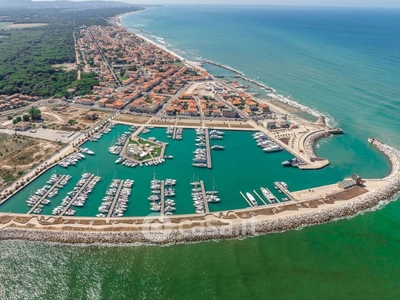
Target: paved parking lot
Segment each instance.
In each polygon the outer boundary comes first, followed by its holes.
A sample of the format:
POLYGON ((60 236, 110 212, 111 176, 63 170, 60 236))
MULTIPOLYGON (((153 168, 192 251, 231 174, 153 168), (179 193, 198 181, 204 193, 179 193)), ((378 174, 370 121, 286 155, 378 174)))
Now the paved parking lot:
POLYGON ((81 134, 80 132, 66 131, 55 130, 49 129, 39 128, 33 129, 35 128, 32 128, 25 131, 17 131, 5 129, 0 129, 0 132, 8 134, 12 134, 11 135, 16 133, 21 135, 53 141, 57 142, 60 141, 64 143, 67 143, 71 141, 81 134))

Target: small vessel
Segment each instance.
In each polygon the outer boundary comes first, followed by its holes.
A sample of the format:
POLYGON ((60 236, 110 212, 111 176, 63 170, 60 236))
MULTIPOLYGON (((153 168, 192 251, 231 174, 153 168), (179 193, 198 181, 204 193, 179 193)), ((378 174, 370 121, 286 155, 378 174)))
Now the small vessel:
POLYGON ((117 164, 118 164, 124 161, 126 159, 122 156, 121 156, 114 162, 117 164))
POLYGON ((258 204, 253 195, 248 192, 247 191, 246 195, 253 207, 254 206, 258 206, 258 204))
POLYGON ((223 150, 224 148, 224 146, 218 145, 214 145, 210 148, 213 150, 223 150))
POLYGON ((203 168, 207 167, 207 164, 205 163, 193 163, 192 166, 197 167, 203 168))
POLYGON ((167 155, 163 157, 166 159, 171 159, 174 157, 171 155, 167 155))
POLYGON ((222 139, 223 139, 223 137, 219 135, 210 135, 209 139, 213 140, 222 139))
POLYGON ((93 155, 95 153, 93 151, 87 148, 83 148, 82 151, 82 153, 89 154, 89 155, 93 155))
POLYGON ((263 147, 263 151, 270 153, 271 152, 275 152, 282 151, 283 149, 283 148, 276 144, 274 145, 270 145, 264 148, 263 147))

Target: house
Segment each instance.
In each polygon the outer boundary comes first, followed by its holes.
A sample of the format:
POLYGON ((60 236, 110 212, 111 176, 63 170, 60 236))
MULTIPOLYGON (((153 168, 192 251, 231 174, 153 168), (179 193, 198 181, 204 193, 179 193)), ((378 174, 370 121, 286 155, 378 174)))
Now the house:
POLYGON ((31 123, 29 122, 25 122, 21 121, 17 123, 16 123, 14 127, 14 130, 17 131, 24 131, 28 130, 31 126, 31 123))
POLYGON ((86 115, 86 119, 91 120, 96 120, 98 117, 98 113, 97 113, 93 111, 89 111, 86 115))

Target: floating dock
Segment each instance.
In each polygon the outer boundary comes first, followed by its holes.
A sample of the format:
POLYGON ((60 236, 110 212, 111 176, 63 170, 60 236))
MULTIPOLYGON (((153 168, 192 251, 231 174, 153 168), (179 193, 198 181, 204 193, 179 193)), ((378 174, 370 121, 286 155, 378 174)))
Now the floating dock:
POLYGON ((68 204, 64 209, 59 215, 60 217, 64 215, 67 210, 71 207, 73 203, 76 199, 91 181, 95 175, 91 174, 88 179, 85 183, 78 191, 73 197, 68 204))
POLYGON ((206 141, 205 139, 206 144, 207 160, 207 166, 210 170, 212 167, 212 162, 210 146, 209 132, 207 128, 205 131, 205 135, 206 141))
POLYGON ((202 181, 200 181, 200 183, 202 191, 202 195, 205 209, 206 213, 210 213, 208 203, 206 195, 205 187, 204 186, 204 182, 202 181))
POLYGON ((172 139, 174 139, 175 141, 177 132, 177 127, 174 127, 173 132, 172 139))
POLYGON ((118 199, 123 186, 124 182, 122 179, 118 187, 117 191, 115 195, 111 206, 107 214, 107 217, 110 217, 111 216, 113 212, 118 199))
POLYGON ((162 216, 164 216, 165 212, 165 182, 163 181, 161 181, 161 205, 160 203, 161 207, 160 214, 162 216))
POLYGON ((31 214, 42 202, 48 195, 48 194, 54 190, 60 182, 64 179, 66 175, 62 175, 59 180, 55 183, 54 184, 39 200, 27 213, 27 214, 31 214))

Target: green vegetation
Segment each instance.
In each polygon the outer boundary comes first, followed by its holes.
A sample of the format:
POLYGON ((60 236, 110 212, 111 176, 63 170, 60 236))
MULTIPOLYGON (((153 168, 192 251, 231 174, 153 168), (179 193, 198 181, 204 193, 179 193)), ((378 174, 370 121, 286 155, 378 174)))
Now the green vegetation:
POLYGON ((98 74, 91 72, 93 73, 83 73, 81 74, 81 78, 80 80, 76 80, 72 82, 71 86, 76 88, 77 92, 77 95, 82 96, 82 95, 91 94, 93 86, 98 86, 99 82, 97 78, 98 74))
POLYGON ((41 118, 41 113, 40 109, 39 109, 34 106, 32 106, 29 110, 28 112, 32 119, 33 120, 40 120, 41 118))
POLYGON ((21 121, 22 120, 21 116, 17 116, 17 117, 13 119, 13 124, 15 124, 21 121))
POLYGON ((44 97, 56 96, 55 97, 69 96, 67 89, 71 87, 73 83, 79 87, 79 95, 90 93, 92 86, 98 84, 93 75, 89 75, 77 82, 77 70, 65 71, 60 68, 52 68, 53 64, 75 63, 74 34, 77 38, 80 26, 107 25, 107 18, 126 12, 137 10, 137 7, 127 6, 125 7, 111 7, 84 9, 68 9, 62 10, 54 8, 30 9, 2 9, 2 21, 0 25, 0 79, 0 94, 9 94, 20 93, 44 97), (2 28, 10 22, 19 23, 45 23, 50 24, 43 27, 12 29, 2 28))

